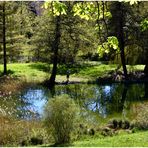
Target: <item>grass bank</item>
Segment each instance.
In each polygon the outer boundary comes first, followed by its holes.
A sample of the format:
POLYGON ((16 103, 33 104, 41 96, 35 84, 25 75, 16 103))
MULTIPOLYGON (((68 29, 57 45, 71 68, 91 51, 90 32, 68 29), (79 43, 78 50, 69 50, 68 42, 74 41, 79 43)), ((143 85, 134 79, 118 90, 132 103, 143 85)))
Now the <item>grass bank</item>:
POLYGON ((36 140, 41 139, 45 141, 47 140, 44 138, 47 138, 45 130, 43 127, 43 124, 41 122, 33 120, 32 121, 22 120, 24 119, 17 120, 19 119, 8 116, 2 116, 0 113, 0 147, 13 147, 27 146, 33 145, 36 142, 39 142, 36 140), (31 138, 35 139, 34 140, 34 141, 31 141, 31 138), (35 142, 33 143, 31 142, 35 142))
MULTIPOLYGON (((66 73, 67 69, 70 69, 71 73, 70 77, 70 81, 78 81, 82 82, 93 81, 97 79, 95 78, 101 77, 106 75, 110 72, 115 70, 117 67, 117 65, 115 64, 103 64, 99 62, 89 62, 85 63, 81 63, 81 64, 67 66, 61 65, 58 66, 58 72, 56 80, 58 82, 66 81, 66 73)), ((16 63, 12 64, 8 64, 8 70, 11 75, 30 82, 42 82, 50 77, 51 69, 52 69, 51 65, 50 65, 46 63, 16 63)), ((130 71, 137 71, 142 70, 144 69, 144 65, 136 65, 132 66, 127 66, 129 72, 130 71)), ((3 67, 1 63, 0 68, 0 73, 2 73, 2 71, 3 67)))
MULTIPOLYGON (((48 71, 48 66, 50 71, 50 66, 49 68, 48 64, 42 63, 15 63, 13 64, 8 64, 7 70, 8 68, 8 73, 12 74, 11 75, 20 79, 24 79, 30 82, 30 81, 32 82, 37 81, 41 82, 45 79, 46 79, 48 71)), ((0 71, 2 74, 2 68, 3 68, 1 64, 0 66, 0 71)))
POLYGON ((81 146, 86 147, 93 147, 91 146, 98 147, 142 147, 140 146, 148 147, 148 131, 142 131, 144 132, 140 132, 128 134, 127 133, 125 134, 120 134, 112 137, 96 138, 98 137, 93 138, 95 137, 91 137, 81 140, 79 140, 73 143, 72 146, 79 147, 81 146))

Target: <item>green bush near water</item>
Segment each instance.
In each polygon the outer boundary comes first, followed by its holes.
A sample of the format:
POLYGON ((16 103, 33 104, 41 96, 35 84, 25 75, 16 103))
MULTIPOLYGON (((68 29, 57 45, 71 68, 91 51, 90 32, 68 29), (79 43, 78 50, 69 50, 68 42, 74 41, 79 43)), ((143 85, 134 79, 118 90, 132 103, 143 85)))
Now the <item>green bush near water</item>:
POLYGON ((135 125, 138 129, 143 130, 148 130, 148 104, 144 103, 140 105, 139 105, 138 109, 138 113, 135 119, 135 125))
POLYGON ((29 143, 30 139, 35 136, 39 139, 41 139, 43 136, 46 137, 46 133, 44 131, 40 122, 32 121, 19 120, 11 117, 8 117, 0 115, 0 146, 25 146, 30 145, 33 143, 29 143), (36 131, 36 135, 35 135, 33 131, 36 131))
POLYGON ((51 132, 55 140, 55 143, 58 144, 69 143, 71 138, 71 134, 74 129, 74 127, 75 121, 79 111, 74 102, 68 95, 62 94, 64 95, 59 96, 55 96, 53 99, 49 100, 47 106, 46 104, 45 113, 45 124, 50 135, 51 132))

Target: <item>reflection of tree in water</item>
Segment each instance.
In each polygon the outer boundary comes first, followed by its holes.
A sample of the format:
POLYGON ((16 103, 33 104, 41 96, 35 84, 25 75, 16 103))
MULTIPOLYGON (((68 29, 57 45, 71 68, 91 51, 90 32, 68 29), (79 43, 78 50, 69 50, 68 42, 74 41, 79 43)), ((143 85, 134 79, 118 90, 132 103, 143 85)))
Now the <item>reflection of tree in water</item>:
POLYGON ((144 98, 148 99, 148 83, 145 83, 144 85, 145 93, 144 98))
POLYGON ((148 99, 148 84, 118 84, 106 85, 84 84, 74 84, 76 85, 71 84, 73 85, 58 85, 52 90, 39 86, 33 87, 31 87, 25 90, 20 94, 15 95, 12 96, 0 97, 0 113, 4 112, 4 111, 8 114, 9 114, 22 118, 29 118, 27 119, 34 117, 39 116, 40 112, 43 111, 43 107, 47 100, 54 96, 54 95, 67 94, 72 98, 73 98, 83 111, 91 113, 101 117, 105 117, 109 115, 113 115, 115 113, 122 114, 123 112, 126 116, 130 109, 131 104, 134 102, 140 101, 148 99))
POLYGON ((106 111, 106 107, 110 101, 110 93, 112 93, 112 91, 113 87, 107 86, 90 85, 82 84, 78 84, 76 85, 58 86, 56 88, 56 95, 59 95, 65 93, 70 95, 75 100, 77 104, 79 104, 81 108, 89 110, 92 110, 93 112, 97 112, 103 115, 104 115, 106 111))
POLYGON ((142 84, 122 84, 102 85, 95 85, 77 84, 77 85, 57 86, 56 89, 56 95, 59 95, 64 93, 68 94, 73 98, 75 99, 76 103, 80 105, 80 107, 86 110, 94 112, 103 117, 106 117, 107 115, 111 115, 115 113, 117 113, 121 114, 127 110, 129 110, 130 104, 134 102, 132 101, 140 101, 141 98, 139 97, 143 95, 144 89, 142 84))
POLYGON ((116 105, 113 106, 116 106, 116 110, 114 111, 118 112, 122 112, 123 110, 125 101, 127 97, 127 93, 129 89, 129 85, 127 84, 122 84, 124 85, 119 85, 117 89, 119 90, 116 90, 116 92, 118 95, 117 96, 113 94, 112 98, 113 96, 113 100, 117 101, 116 102, 116 105))
MULTIPOLYGON (((144 90, 144 85, 142 84, 123 84, 122 87, 122 91, 119 101, 120 101, 118 107, 118 112, 121 112, 123 117, 126 118, 124 117, 129 117, 130 119, 131 115, 131 105, 132 107, 133 103, 137 103, 139 102, 139 103, 143 100, 144 90)), ((116 99, 116 96, 115 97, 116 99)))
MULTIPOLYGON (((26 106, 25 106, 19 109, 25 112, 29 112, 30 113, 30 117, 31 119, 34 118, 36 119, 40 117, 42 112, 43 112, 43 107, 47 101, 48 99, 48 98, 52 97, 52 95, 49 90, 41 86, 35 86, 37 87, 32 87, 23 91, 21 97, 21 99, 26 101, 27 102, 26 106)), ((29 116, 26 117, 29 118, 29 116)))

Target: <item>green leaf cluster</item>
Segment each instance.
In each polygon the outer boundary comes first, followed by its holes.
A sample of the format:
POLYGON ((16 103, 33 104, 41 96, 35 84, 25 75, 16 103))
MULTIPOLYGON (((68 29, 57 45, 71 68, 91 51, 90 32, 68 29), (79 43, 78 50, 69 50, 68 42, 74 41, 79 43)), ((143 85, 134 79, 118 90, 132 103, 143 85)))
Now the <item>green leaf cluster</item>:
POLYGON ((110 47, 114 49, 115 50, 116 50, 120 47, 118 47, 119 43, 117 37, 113 36, 109 36, 111 37, 108 37, 107 41, 109 46, 110 47))
POLYGON ((141 23, 140 25, 142 29, 142 31, 144 31, 148 29, 148 20, 146 19, 144 19, 141 23))
POLYGON ((117 37, 113 36, 109 36, 107 39, 107 41, 103 43, 103 44, 98 46, 98 48, 99 56, 101 57, 106 53, 107 55, 110 51, 110 49, 114 49, 115 51, 119 51, 119 43, 117 37))
POLYGON ((74 14, 75 17, 76 15, 83 19, 88 20, 97 20, 98 18, 98 11, 99 13, 99 19, 103 19, 105 17, 111 17, 111 13, 107 10, 105 9, 104 13, 103 10, 103 8, 101 7, 103 7, 101 2, 99 3, 99 7, 97 6, 95 2, 82 2, 75 4, 73 8, 74 14))
POLYGON ((79 3, 75 4, 73 8, 74 14, 75 17, 76 15, 82 18, 83 19, 89 20, 94 18, 93 17, 93 16, 96 12, 96 8, 93 2, 88 2, 90 3, 79 3))
POLYGON ((66 15, 67 7, 64 3, 57 1, 46 1, 44 4, 44 8, 47 9, 51 10, 49 12, 49 13, 55 15, 53 16, 66 15))
POLYGON ((130 6, 131 5, 137 4, 138 0, 118 0, 121 2, 129 2, 130 6))

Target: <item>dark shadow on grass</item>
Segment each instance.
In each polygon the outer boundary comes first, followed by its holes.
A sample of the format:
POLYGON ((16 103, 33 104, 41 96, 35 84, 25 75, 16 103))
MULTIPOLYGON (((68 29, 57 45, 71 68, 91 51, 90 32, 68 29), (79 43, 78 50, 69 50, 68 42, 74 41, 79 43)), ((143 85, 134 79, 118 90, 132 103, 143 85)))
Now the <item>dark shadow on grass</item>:
POLYGON ((31 64, 28 66, 34 69, 36 69, 40 71, 49 72, 50 70, 50 65, 49 64, 41 63, 35 63, 31 64))
POLYGON ((9 71, 8 69, 7 74, 5 74, 2 72, 0 72, 0 77, 4 76, 5 75, 11 75, 15 73, 14 71, 10 70, 9 71))
POLYGON ((64 144, 55 144, 43 146, 40 147, 72 147, 72 143, 66 143, 64 144))
POLYGON ((57 74, 64 75, 66 75, 68 69, 69 71, 70 69, 70 74, 78 73, 80 71, 87 68, 95 66, 90 63, 73 63, 71 64, 62 64, 58 65, 58 67, 57 74))

